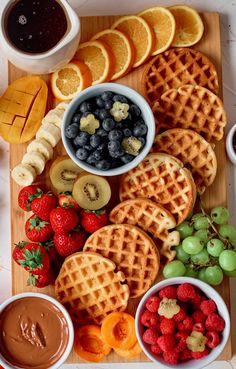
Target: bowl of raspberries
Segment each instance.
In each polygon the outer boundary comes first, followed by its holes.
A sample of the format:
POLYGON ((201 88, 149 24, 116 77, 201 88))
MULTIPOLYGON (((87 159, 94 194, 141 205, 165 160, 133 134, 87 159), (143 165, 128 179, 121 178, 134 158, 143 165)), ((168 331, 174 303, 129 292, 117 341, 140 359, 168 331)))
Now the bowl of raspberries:
POLYGON ((63 119, 61 132, 64 146, 68 154, 75 163, 86 171, 97 175, 108 176, 119 175, 128 171, 136 166, 143 160, 150 150, 154 140, 155 132, 155 122, 152 111, 145 99, 136 91, 124 85, 113 83, 104 83, 89 87, 81 92, 72 100, 67 109, 63 119))
POLYGON ((153 286, 143 297, 138 306, 135 318, 136 334, 139 342, 145 354, 154 362, 158 363, 160 368, 172 368, 199 369, 204 367, 209 364, 217 358, 223 350, 229 337, 230 329, 230 319, 228 310, 223 300, 216 290, 204 282, 188 277, 178 277, 162 281, 153 286))

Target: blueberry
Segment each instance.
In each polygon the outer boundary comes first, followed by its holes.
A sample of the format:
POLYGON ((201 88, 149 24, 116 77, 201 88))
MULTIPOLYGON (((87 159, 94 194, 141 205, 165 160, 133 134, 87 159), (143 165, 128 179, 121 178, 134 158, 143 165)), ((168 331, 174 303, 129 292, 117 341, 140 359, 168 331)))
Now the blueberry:
POLYGON ((83 146, 88 152, 92 152, 93 151, 93 147, 89 144, 87 144, 83 146))
POLYGON ((129 128, 125 128, 123 131, 123 135, 126 137, 128 137, 132 136, 132 132, 129 128))
POLYGON ((98 135, 98 134, 94 134, 90 136, 90 145, 94 148, 96 148, 101 142, 101 136, 98 135))
POLYGON ((101 109, 95 109, 93 113, 95 116, 99 118, 100 110, 101 109))
POLYGON ((123 136, 121 131, 116 129, 114 129, 110 131, 108 135, 109 140, 116 140, 120 141, 122 139, 122 135, 123 136))
POLYGON ((114 102, 118 101, 122 103, 128 103, 128 101, 126 97, 122 95, 116 94, 118 95, 114 95, 113 100, 114 102))
POLYGON ((81 114, 77 113, 75 114, 74 115, 72 119, 72 123, 77 123, 78 124, 79 123, 81 118, 81 114))
POLYGON ((102 96, 98 96, 97 98, 96 96, 96 103, 99 108, 103 108, 104 106, 104 100, 100 97, 102 96))
POLYGON ((121 161, 125 164, 129 163, 130 162, 134 159, 134 156, 133 156, 129 154, 126 154, 121 157, 121 161))
POLYGON ((104 158, 104 152, 101 150, 97 149, 93 152, 94 158, 98 161, 99 161, 104 158))
POLYGON ((102 121, 103 120, 110 117, 110 113, 105 109, 101 109, 99 113, 99 117, 102 121))
POLYGON ((106 160, 100 160, 102 161, 98 161, 96 164, 96 168, 102 170, 106 170, 110 169, 111 165, 110 162, 109 162, 106 160))
POLYGON ((115 151, 120 149, 121 147, 121 145, 119 141, 117 140, 111 140, 113 141, 109 141, 108 146, 109 153, 111 151, 115 151))
POLYGON ((87 112, 82 113, 82 117, 86 117, 90 114, 94 114, 90 111, 85 111, 87 112))
POLYGON ((123 156, 124 154, 124 152, 122 148, 121 147, 117 149, 113 151, 114 150, 110 151, 109 149, 109 155, 113 158, 119 158, 123 156))
POLYGON ((135 137, 142 136, 146 135, 147 131, 147 126, 144 124, 135 123, 133 131, 133 134, 135 137))
POLYGON ((137 105, 133 104, 131 106, 130 104, 129 112, 134 116, 139 117, 141 113, 141 111, 139 107, 137 105))
POLYGON ((115 126, 115 124, 116 124, 114 120, 110 118, 107 118, 103 120, 102 125, 103 129, 107 131, 111 131, 115 126))
POLYGON ((76 152, 76 157, 81 160, 86 160, 88 158, 89 154, 87 150, 83 148, 79 148, 76 152))
POLYGON ((66 137, 72 139, 70 138, 75 138, 77 135, 79 131, 79 128, 77 124, 75 123, 74 123, 70 125, 66 128, 65 133, 66 137))
POLYGON ((114 158, 111 162, 111 168, 116 168, 120 166, 121 166, 120 159, 114 160, 114 158))
POLYGON ((108 132, 101 127, 96 131, 96 134, 102 137, 102 138, 106 138, 108 136, 108 132))
POLYGON ((82 102, 79 108, 79 109, 81 113, 84 113, 88 111, 92 110, 91 104, 86 102, 82 102))
POLYGON ((143 147, 146 143, 146 141, 144 137, 137 137, 140 142, 141 142, 142 146, 143 147))
POLYGON ((81 132, 74 138, 73 142, 75 146, 82 146, 86 145, 89 141, 90 135, 86 132, 81 132))
POLYGON ((107 147, 107 146, 106 142, 102 142, 97 148, 97 150, 99 150, 103 152, 105 152, 107 147))
POLYGON ((93 154, 93 153, 89 155, 86 161, 88 164, 93 165, 96 163, 96 160, 93 154))
POLYGON ((111 100, 113 97, 113 93, 110 91, 104 91, 101 96, 101 98, 105 101, 111 100))
POLYGON ((112 109, 113 105, 113 102, 111 100, 107 100, 109 101, 106 101, 104 106, 106 110, 108 110, 112 109))

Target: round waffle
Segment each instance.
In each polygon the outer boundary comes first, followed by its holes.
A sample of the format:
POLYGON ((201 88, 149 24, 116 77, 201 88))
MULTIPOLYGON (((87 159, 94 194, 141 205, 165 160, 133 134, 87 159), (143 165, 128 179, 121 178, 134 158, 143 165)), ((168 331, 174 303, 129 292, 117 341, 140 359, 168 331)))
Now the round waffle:
POLYGON ((159 152, 166 153, 178 158, 186 166, 191 170, 198 192, 202 194, 208 186, 212 184, 215 178, 217 169, 217 162, 214 150, 210 144, 202 137, 197 133, 191 130, 185 129, 177 128, 175 129, 170 129, 156 136, 152 150, 155 153, 159 152))
POLYGON ((226 114, 221 100, 213 93, 204 87, 189 85, 184 85, 176 89, 176 88, 168 90, 161 96, 159 100, 154 103, 152 109, 156 122, 156 131, 160 132, 167 129, 174 128, 178 128, 191 129, 202 135, 208 142, 217 141, 222 139, 224 132, 224 128, 227 122, 226 119, 226 114))
POLYGON ((159 153, 157 154, 149 154, 139 165, 123 175, 121 176, 120 191, 120 200, 122 201, 139 197, 147 198, 164 206, 175 218, 177 224, 181 223, 189 214, 192 210, 196 199, 196 187, 190 171, 183 167, 183 163, 176 158, 167 154, 159 153))
POLYGON ((215 68, 211 61, 204 55, 198 51, 187 48, 173 48, 153 58, 144 71, 142 78, 142 89, 144 95, 151 105, 160 98, 163 93, 168 90, 174 88, 178 88, 185 84, 199 85, 207 88, 217 94, 219 90, 217 73, 215 68))
POLYGON ((112 261, 101 256, 95 253, 78 252, 66 258, 62 266, 59 274, 55 282, 55 288, 56 298, 72 312, 74 317, 82 317, 83 322, 91 319, 98 324, 101 324, 102 320, 110 313, 114 311, 122 311, 126 309, 129 297, 129 287, 124 283, 125 277, 121 271, 115 273, 116 265, 112 261))
POLYGON ((137 227, 126 224, 118 224, 116 225, 110 225, 103 227, 91 235, 87 240, 84 246, 84 251, 96 252, 113 261, 116 265, 118 270, 123 272, 130 290, 130 297, 137 297, 146 292, 154 281, 158 273, 159 267, 159 253, 154 242, 152 240, 146 233, 137 227))

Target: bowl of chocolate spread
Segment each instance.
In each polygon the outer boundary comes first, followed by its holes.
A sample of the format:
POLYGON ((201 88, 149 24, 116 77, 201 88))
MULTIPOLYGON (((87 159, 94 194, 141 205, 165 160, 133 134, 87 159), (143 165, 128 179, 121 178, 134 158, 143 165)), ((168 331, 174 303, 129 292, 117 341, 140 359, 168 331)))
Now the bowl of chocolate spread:
POLYGON ((0 305, 0 364, 6 369, 57 369, 65 362, 73 346, 74 336, 74 331, 72 322, 69 315, 64 307, 57 301, 53 298, 40 293, 22 293, 12 297, 0 305))

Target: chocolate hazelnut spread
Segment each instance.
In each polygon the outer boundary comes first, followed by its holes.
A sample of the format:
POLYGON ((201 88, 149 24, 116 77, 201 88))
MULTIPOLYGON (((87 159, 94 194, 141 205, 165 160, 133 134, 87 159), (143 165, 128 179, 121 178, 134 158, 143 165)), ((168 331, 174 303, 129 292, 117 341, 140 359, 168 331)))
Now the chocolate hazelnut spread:
POLYGON ((48 368, 57 362, 64 353, 68 343, 69 337, 69 328, 66 320, 63 314, 58 307, 51 302, 42 298, 36 297, 27 297, 14 301, 9 305, 0 313, 0 350, 3 357, 11 364, 24 369, 44 369, 48 368))

